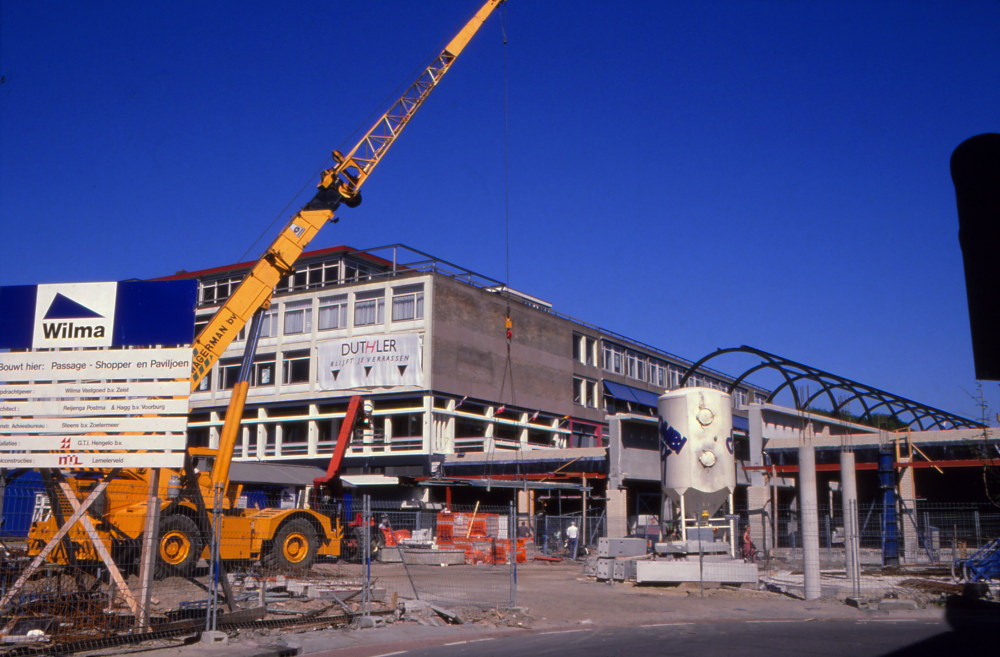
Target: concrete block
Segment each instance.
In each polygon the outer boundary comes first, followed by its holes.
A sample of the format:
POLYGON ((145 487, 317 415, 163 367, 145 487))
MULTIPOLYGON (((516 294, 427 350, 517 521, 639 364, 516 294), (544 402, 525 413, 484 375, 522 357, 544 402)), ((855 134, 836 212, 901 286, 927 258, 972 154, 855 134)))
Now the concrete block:
POLYGON ((610 558, 640 556, 646 554, 647 550, 646 538, 611 538, 603 537, 599 539, 598 552, 598 556, 610 558))
POLYGON ((402 557, 407 565, 461 565, 465 564, 465 551, 460 549, 418 549, 402 548, 402 557))
POLYGON ((420 600, 403 600, 403 609, 404 613, 409 614, 420 612, 422 610, 430 607, 430 603, 420 600))
POLYGON ((878 607, 878 611, 906 611, 915 610, 918 608, 915 601, 906 599, 887 599, 879 602, 878 607))
POLYGON ((379 617, 366 616, 359 619, 359 629, 371 629, 385 626, 385 620, 379 617))
POLYGON ((700 565, 697 559, 684 561, 680 560, 668 561, 636 561, 636 582, 640 584, 645 583, 713 582, 726 583, 756 583, 758 579, 757 565, 736 560, 725 562, 705 562, 700 565))
POLYGON ((228 645, 229 641, 229 637, 225 632, 217 631, 203 631, 200 638, 200 642, 207 645, 222 646, 228 645))
POLYGON ((613 574, 613 559, 600 558, 597 563, 596 570, 596 578, 599 580, 610 580, 613 574))

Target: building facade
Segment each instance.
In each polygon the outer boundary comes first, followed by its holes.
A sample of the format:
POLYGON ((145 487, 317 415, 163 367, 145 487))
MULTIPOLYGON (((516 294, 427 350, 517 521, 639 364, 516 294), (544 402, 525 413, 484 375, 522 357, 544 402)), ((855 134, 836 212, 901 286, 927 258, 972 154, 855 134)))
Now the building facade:
MULTIPOLYGON (((511 459, 526 451, 549 451, 557 461, 561 450, 604 448, 608 442, 608 417, 620 412, 655 417, 657 395, 676 385, 691 361, 559 313, 547 302, 506 288, 503 283, 400 245, 364 252, 341 246, 302 254, 292 275, 281 281, 264 316, 235 459, 325 465, 333 450, 350 395, 363 395, 373 406, 374 432, 354 436, 345 456, 344 473, 374 484, 414 483, 448 474, 442 467, 464 454, 486 454, 511 459), (508 316, 512 325, 509 353, 505 322, 508 316)), ((191 397, 189 440, 192 446, 216 447, 245 343, 243 331, 191 397)), ((197 324, 203 326, 244 277, 252 262, 195 272, 180 272, 168 279, 194 278, 199 281, 197 324)), ((766 398, 767 390, 744 384, 732 396, 737 415, 766 398)), ((733 378, 706 368, 691 379, 687 385, 727 387, 733 378)))

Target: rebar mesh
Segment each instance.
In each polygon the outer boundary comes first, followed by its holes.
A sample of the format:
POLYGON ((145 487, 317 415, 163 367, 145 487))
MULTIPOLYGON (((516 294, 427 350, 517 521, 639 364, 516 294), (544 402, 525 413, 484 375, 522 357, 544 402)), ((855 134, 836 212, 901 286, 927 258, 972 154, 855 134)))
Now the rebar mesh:
MULTIPOLYGON (((77 521, 59 542, 50 540, 75 510, 63 492, 49 494, 40 486, 9 486, 4 490, 0 588, 5 603, 0 611, 0 641, 26 649, 75 644, 98 647, 129 635, 175 631, 185 632, 290 623, 346 625, 362 615, 396 614, 412 608, 408 601, 456 607, 507 607, 513 605, 516 562, 533 558, 533 539, 511 535, 515 517, 510 507, 434 508, 413 504, 372 502, 369 510, 357 495, 315 503, 303 497, 285 508, 243 508, 242 497, 232 490, 223 495, 171 488, 161 503, 151 552, 142 550, 148 497, 109 487, 86 513, 94 534, 77 521), (145 558, 152 572, 148 596, 143 599, 141 575, 145 558), (111 557, 113 570, 101 559, 101 550, 111 557), (43 558, 39 556, 51 541, 55 547, 43 558)), ((70 479, 71 488, 82 501, 86 487, 70 479)))

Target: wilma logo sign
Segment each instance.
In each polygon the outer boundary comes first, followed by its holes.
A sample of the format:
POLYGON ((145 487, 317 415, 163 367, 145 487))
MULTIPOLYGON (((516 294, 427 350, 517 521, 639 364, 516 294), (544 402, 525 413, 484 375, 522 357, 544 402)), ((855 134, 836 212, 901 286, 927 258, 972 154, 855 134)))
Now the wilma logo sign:
POLYGON ((113 282, 38 285, 35 312, 33 338, 34 347, 90 347, 111 346, 116 303, 117 283, 113 282))

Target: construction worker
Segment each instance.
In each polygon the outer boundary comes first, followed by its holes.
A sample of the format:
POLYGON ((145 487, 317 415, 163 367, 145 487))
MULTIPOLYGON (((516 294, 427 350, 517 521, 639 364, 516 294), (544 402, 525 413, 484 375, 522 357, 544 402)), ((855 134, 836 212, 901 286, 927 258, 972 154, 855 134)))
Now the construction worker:
POLYGON ((569 555, 569 559, 576 560, 577 551, 578 529, 575 524, 575 521, 571 521, 570 525, 566 530, 566 534, 568 541, 569 555))

